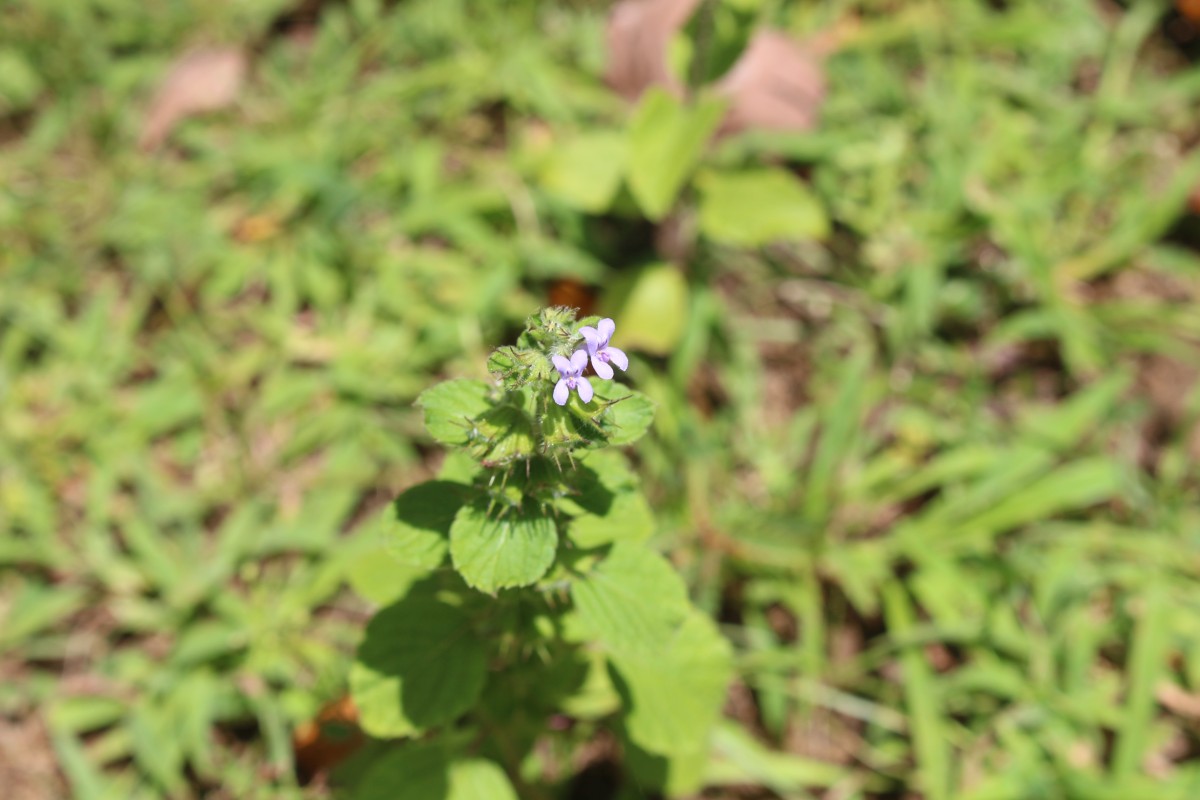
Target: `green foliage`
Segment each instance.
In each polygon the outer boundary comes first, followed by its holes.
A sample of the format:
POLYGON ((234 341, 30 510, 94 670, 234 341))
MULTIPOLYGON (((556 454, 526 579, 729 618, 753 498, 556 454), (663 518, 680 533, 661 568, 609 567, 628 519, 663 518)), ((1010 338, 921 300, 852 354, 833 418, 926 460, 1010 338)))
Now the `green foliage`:
POLYGON ((628 175, 630 189, 645 215, 654 220, 662 219, 671 208, 678 193, 699 159, 708 140, 719 124, 725 109, 724 102, 709 98, 693 108, 683 106, 662 90, 652 89, 645 94, 630 124, 628 175))
POLYGON ((1193 716, 1200 680, 1194 531, 1200 529, 1194 369, 1199 329, 1195 218, 1184 209, 1200 168, 1191 149, 1199 83, 1169 4, 1145 2, 705 3, 666 54, 678 77, 710 86, 765 26, 813 43, 828 85, 813 131, 728 133, 707 91, 649 92, 628 108, 602 85, 605 4, 442 0, 172 3, 11 0, 0 8, 0 685, 0 739, 19 742, 18 770, 57 761, 34 792, 83 798, 572 797, 577 766, 616 752, 623 795, 770 792, 782 797, 1189 798, 1200 796, 1193 716), (580 347, 571 310, 548 310, 512 346, 500 347, 561 279, 587 284, 633 358, 632 388, 596 381, 593 402, 548 400, 557 375, 546 355, 580 347), (162 78, 189 48, 224 44, 249 53, 250 71, 234 105, 180 122, 157 151, 139 149, 139 132, 162 78), (292 739, 350 689, 373 741, 332 776, 301 785, 292 739), (454 449, 438 471, 430 447, 454 449))
MULTIPOLYGON (((601 700, 597 723, 620 708, 623 729, 634 746, 669 765, 661 784, 675 792, 697 788, 701 775, 678 778, 678 765, 704 758, 732 672, 731 650, 709 619, 689 603, 686 586, 666 561, 646 547, 655 522, 634 474, 619 454, 603 447, 636 442, 652 424, 653 406, 647 398, 615 382, 597 382, 595 395, 587 404, 575 393, 562 405, 550 397, 558 372, 546 369, 553 356, 565 356, 584 343, 572 310, 551 307, 531 317, 516 346, 501 348, 488 361, 499 383, 494 389, 474 381, 449 381, 422 393, 420 400, 432 436, 456 444, 478 461, 469 483, 431 481, 409 489, 391 506, 385 530, 387 549, 404 565, 430 573, 371 619, 349 680, 367 732, 380 737, 410 737, 455 724, 494 746, 513 777, 539 729, 493 710, 489 695, 499 692, 506 707, 529 691, 540 693, 537 704, 548 711, 581 707, 575 696, 593 694, 585 676, 600 664, 580 669, 591 650, 609 664, 622 704, 617 708, 601 700), (437 571, 446 556, 447 540, 452 576, 437 571)), ((487 761, 476 763, 458 787, 453 763, 448 784, 442 772, 431 772, 426 796, 452 798, 487 791, 504 773, 487 761)), ((373 796, 367 784, 395 766, 380 766, 363 777, 361 796, 373 796)), ((401 747, 400 765, 427 744, 401 747)))

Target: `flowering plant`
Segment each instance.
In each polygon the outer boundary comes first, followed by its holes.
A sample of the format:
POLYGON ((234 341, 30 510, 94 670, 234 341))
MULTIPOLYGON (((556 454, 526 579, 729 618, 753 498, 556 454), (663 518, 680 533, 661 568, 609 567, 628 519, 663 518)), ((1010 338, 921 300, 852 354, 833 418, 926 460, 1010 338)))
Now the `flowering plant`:
POLYGON ((651 427, 654 406, 647 397, 610 379, 630 365, 624 353, 610 344, 616 329, 611 319, 577 321, 573 309, 549 308, 530 318, 516 345, 498 349, 488 361, 495 383, 453 379, 427 390, 419 399, 432 437, 458 450, 447 458, 438 479, 412 487, 398 497, 383 521, 385 543, 407 588, 370 621, 349 680, 364 728, 375 737, 405 739, 366 774, 363 782, 390 797, 454 800, 456 787, 469 784, 489 799, 549 797, 554 771, 528 769, 536 745, 545 739, 558 750, 585 742, 600 727, 610 727, 623 739, 627 765, 642 786, 656 784, 670 793, 693 790, 701 781, 709 734, 717 717, 731 669, 729 648, 709 618, 690 605, 685 585, 668 562, 646 545, 654 530, 654 517, 625 458, 613 447, 633 443, 651 427), (584 377, 589 360, 598 381, 584 377))

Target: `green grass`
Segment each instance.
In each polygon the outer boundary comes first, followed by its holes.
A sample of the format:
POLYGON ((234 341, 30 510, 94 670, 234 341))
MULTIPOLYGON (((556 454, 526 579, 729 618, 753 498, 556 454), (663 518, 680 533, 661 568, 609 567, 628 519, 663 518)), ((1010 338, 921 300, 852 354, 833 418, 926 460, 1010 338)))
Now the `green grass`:
POLYGON ((558 277, 602 287, 599 310, 616 315, 636 354, 631 376, 659 405, 654 437, 634 451, 660 519, 660 540, 737 648, 741 685, 754 690, 716 742, 710 780, 767 786, 779 797, 1080 798, 1190 798, 1200 791, 1195 720, 1161 698, 1163 685, 1200 692, 1197 436, 1200 259, 1176 237, 1200 164, 1191 151, 1200 74, 1160 34, 1165 8, 1150 1, 1103 9, 1088 1, 726 3, 717 10, 714 47, 735 50, 751 18, 807 35, 837 27, 821 124, 811 134, 739 136, 702 147, 708 106, 684 110, 660 98, 631 111, 603 88, 603 4, 518 2, 503 11, 449 0, 325 3, 313 25, 274 26, 289 2, 159 4, 17 0, 0 8, 0 712, 7 720, 44 719, 65 795, 80 797, 335 797, 335 790, 297 784, 289 731, 345 692, 349 658, 370 610, 403 580, 377 563, 371 520, 396 490, 428 474, 436 458, 411 400, 441 376, 481 377, 489 349, 505 343, 558 277), (182 123, 159 153, 137 150, 140 120, 165 69, 191 45, 216 43, 251 47, 252 73, 233 108, 182 123), (683 268, 660 267, 650 220, 666 217, 683 268), (751 205, 792 208, 796 230, 751 205))

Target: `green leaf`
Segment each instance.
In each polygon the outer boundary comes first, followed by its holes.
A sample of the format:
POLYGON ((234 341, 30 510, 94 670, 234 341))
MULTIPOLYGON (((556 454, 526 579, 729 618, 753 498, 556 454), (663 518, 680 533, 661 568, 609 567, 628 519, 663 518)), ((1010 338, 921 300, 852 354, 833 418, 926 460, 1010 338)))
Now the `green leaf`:
POLYGON ((396 562, 383 547, 364 550, 349 560, 345 568, 345 577, 353 591, 369 602, 380 606, 389 605, 403 597, 416 583, 429 575, 431 571, 425 567, 396 562))
POLYGON ((603 514, 585 514, 572 519, 568 528, 568 535, 580 548, 592 548, 619 541, 642 541, 654 534, 655 524, 653 512, 641 491, 625 491, 614 495, 608 508, 603 514))
POLYGON ((558 509, 573 517, 568 526, 567 535, 580 547, 591 548, 621 540, 641 540, 649 537, 654 532, 654 515, 638 487, 637 480, 620 453, 609 450, 592 452, 576 471, 575 493, 558 499, 555 504, 558 509))
POLYGON ((732 676, 732 650, 711 619, 697 610, 692 610, 675 633, 651 650, 623 650, 611 652, 610 657, 618 676, 616 684, 626 702, 626 724, 630 738, 648 751, 661 754, 682 754, 706 751, 712 729, 719 717, 727 686, 732 676))
POLYGON ((571 596, 582 621, 609 650, 633 653, 658 653, 665 642, 671 639, 692 610, 683 581, 664 558, 640 545, 632 543, 618 543, 594 570, 572 584, 571 596))
POLYGON ((449 771, 450 790, 447 800, 519 800, 516 793, 504 771, 494 762, 483 759, 465 759, 452 762, 449 771))
POLYGON ((700 192, 699 213, 699 227, 703 234, 716 241, 739 246, 753 247, 780 240, 821 239, 829 235, 829 221, 821 205, 805 184, 785 170, 777 168, 760 168, 733 172, 705 171, 696 181, 700 192))
POLYGON ((633 196, 644 213, 653 220, 661 220, 670 209, 685 180, 694 168, 712 134, 720 123, 725 107, 723 101, 713 98, 702 99, 694 108, 684 105, 660 88, 652 88, 644 94, 630 124, 628 182, 633 196))
POLYGON ((610 382, 593 381, 595 395, 590 403, 584 405, 573 392, 566 407, 579 418, 597 429, 609 445, 625 445, 640 439, 648 430, 654 419, 654 403, 649 398, 614 381, 610 382))
POLYGON ((619 187, 625 164, 627 144, 622 134, 607 131, 587 133, 558 144, 543 164, 539 177, 543 188, 579 210, 591 213, 600 213, 608 208, 619 187))
MULTIPOLYGON (((917 764, 919 785, 931 800, 939 800, 950 797, 950 757, 948 746, 951 739, 944 727, 941 712, 941 695, 934 675, 919 644, 910 644, 905 646, 900 655, 905 700, 910 719, 914 753, 917 764)), ((901 584, 893 581, 885 585, 883 595, 885 616, 890 635, 901 640, 915 627, 912 608, 901 584)))
POLYGON ((389 751, 366 770, 354 791, 353 800, 444 800, 449 792, 449 779, 447 773, 447 756, 444 747, 439 744, 411 744, 389 751))
POLYGON ((643 748, 629 737, 627 732, 626 740, 622 742, 626 767, 635 783, 655 789, 663 796, 672 798, 695 795, 704 783, 707 764, 711 755, 704 750, 665 754, 653 753, 643 748))
POLYGON ((473 632, 468 616, 459 608, 441 600, 419 585, 399 601, 379 611, 369 623, 350 675, 351 694, 362 715, 362 726, 374 737, 395 737, 415 734, 429 727, 450 722, 473 706, 482 691, 486 674, 487 645, 473 632))
POLYGON ((389 752, 366 771, 355 790, 352 800, 517 800, 517 795, 504 771, 492 761, 477 758, 451 759, 450 749, 441 743, 410 745, 389 752))
POLYGON ((523 410, 512 405, 502 405, 491 409, 477 419, 477 436, 473 453, 488 465, 502 465, 517 459, 529 458, 535 453, 536 445, 532 420, 523 410))
POLYGON ((494 508, 490 514, 482 503, 465 506, 458 512, 450 531, 450 551, 454 566, 470 586, 491 594, 503 588, 530 585, 542 577, 554 561, 558 540, 555 524, 549 516, 531 510, 508 507, 502 511, 494 508))
POLYGON ((1169 659, 1172 641, 1171 623, 1175 613, 1170 596, 1160 581, 1151 587, 1142 598, 1144 604, 1132 644, 1126 705, 1112 763, 1112 773, 1115 778, 1129 778, 1136 774, 1151 740, 1153 723, 1156 716, 1155 694, 1169 659))
POLYGON ((651 264, 631 273, 612 289, 610 300, 619 310, 614 314, 620 341, 613 343, 623 348, 637 350, 655 355, 666 356, 675 351, 686 330, 690 311, 691 294, 685 278, 678 268, 669 264, 651 264))
POLYGON ((470 495, 470 488, 459 483, 439 480, 425 482, 411 487, 398 496, 385 514, 383 521, 383 541, 388 552, 403 564, 431 571, 441 565, 448 549, 450 529, 455 517, 470 495))
POLYGON ((431 436, 439 442, 452 445, 464 445, 471 442, 474 420, 493 407, 488 399, 492 391, 488 385, 479 380, 459 379, 440 383, 424 392, 418 397, 417 404, 424 409, 425 425, 431 436))

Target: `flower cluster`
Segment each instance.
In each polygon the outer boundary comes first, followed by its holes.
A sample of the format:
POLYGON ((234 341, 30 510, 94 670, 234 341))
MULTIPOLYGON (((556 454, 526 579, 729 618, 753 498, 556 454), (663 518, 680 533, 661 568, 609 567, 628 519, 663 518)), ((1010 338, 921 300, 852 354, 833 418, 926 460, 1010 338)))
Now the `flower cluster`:
POLYGON ((613 363, 623 371, 628 369, 628 358, 623 351, 609 345, 615 330, 615 324, 612 319, 606 318, 599 321, 595 327, 585 326, 578 331, 585 341, 586 349, 575 350, 570 359, 555 354, 551 359, 560 376, 553 391, 554 401, 561 406, 566 404, 571 390, 575 390, 584 403, 590 402, 594 394, 591 384, 582 374, 589 360, 596 375, 605 380, 613 379, 614 374, 613 363))

